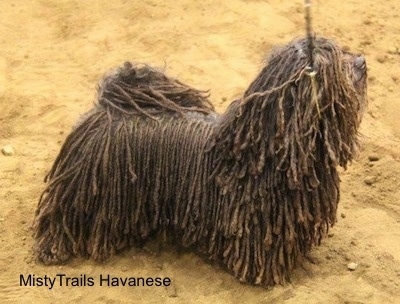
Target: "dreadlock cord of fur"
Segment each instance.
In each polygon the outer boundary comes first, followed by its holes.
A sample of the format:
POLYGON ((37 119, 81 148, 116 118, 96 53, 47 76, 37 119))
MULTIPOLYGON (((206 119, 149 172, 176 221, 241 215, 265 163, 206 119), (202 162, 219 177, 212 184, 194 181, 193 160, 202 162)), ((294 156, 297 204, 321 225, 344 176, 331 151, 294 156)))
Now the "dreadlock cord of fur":
POLYGON ((242 282, 266 286, 289 282, 294 269, 315 245, 319 244, 331 225, 335 223, 339 192, 337 165, 344 166, 352 160, 360 117, 358 111, 364 108, 366 71, 354 65, 356 56, 344 52, 331 41, 323 38, 315 38, 314 75, 307 74, 307 39, 295 40, 272 54, 266 65, 241 98, 233 102, 223 115, 217 116, 205 92, 196 90, 148 66, 134 66, 129 63, 107 75, 98 88, 98 105, 86 115, 67 138, 47 177, 47 186, 39 201, 34 223, 37 255, 42 262, 49 264, 63 262, 74 256, 88 257, 101 261, 130 246, 140 246, 149 239, 161 234, 209 258, 217 261, 242 282))

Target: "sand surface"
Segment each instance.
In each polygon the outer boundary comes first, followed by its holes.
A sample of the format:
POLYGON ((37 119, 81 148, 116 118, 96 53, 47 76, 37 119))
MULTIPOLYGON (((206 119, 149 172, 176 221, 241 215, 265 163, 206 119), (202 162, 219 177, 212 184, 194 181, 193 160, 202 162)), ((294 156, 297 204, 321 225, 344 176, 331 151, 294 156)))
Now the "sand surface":
POLYGON ((369 105, 362 124, 362 148, 359 158, 342 174, 342 193, 337 224, 321 245, 312 251, 312 262, 295 271, 292 283, 269 290, 242 284, 217 267, 206 263, 194 254, 168 249, 156 256, 149 250, 130 249, 102 264, 79 259, 62 266, 44 266, 34 261, 31 225, 38 199, 44 187, 43 180, 67 135, 80 116, 94 104, 96 83, 105 71, 128 60, 148 63, 165 69, 168 74, 200 89, 211 89, 211 98, 219 111, 223 111, 231 100, 239 96, 255 76, 273 45, 285 43, 304 34, 303 1, 197 1, 191 0, 169 1, 111 1, 16 0, 0 1, 0 148, 10 144, 16 152, 11 156, 0 155, 0 303, 331 303, 400 303, 400 29, 400 2, 396 0, 382 2, 370 0, 333 1, 313 1, 314 29, 318 34, 334 39, 351 51, 365 53, 369 68, 369 105), (47 286, 20 287, 20 274, 52 277, 58 274, 74 277, 88 276, 95 278, 95 286, 55 286, 50 290, 47 286), (172 278, 170 287, 99 287, 99 274, 118 277, 143 276, 172 278), (348 271, 347 264, 353 262, 358 264, 356 271, 348 271))

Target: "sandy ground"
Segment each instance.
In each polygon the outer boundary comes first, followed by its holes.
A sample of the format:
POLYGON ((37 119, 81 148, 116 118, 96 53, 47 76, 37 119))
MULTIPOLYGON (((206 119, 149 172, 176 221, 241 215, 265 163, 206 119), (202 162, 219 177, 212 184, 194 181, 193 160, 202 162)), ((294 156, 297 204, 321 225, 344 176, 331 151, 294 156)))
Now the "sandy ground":
POLYGON ((198 88, 211 90, 211 97, 219 111, 223 111, 231 100, 239 95, 255 76, 272 45, 284 43, 304 33, 303 1, 212 1, 208 0, 152 1, 91 1, 12 0, 0 2, 0 148, 11 144, 15 150, 13 157, 0 154, 0 303, 285 303, 399 303, 400 299, 400 76, 400 2, 396 0, 380 2, 374 0, 314 1, 314 28, 317 33, 334 39, 351 50, 365 53, 369 68, 369 107, 362 123, 362 149, 359 157, 346 172, 342 172, 342 197, 339 210, 339 221, 323 244, 312 252, 313 261, 296 270, 292 283, 269 290, 241 284, 228 274, 191 253, 178 252, 171 248, 156 256, 145 250, 131 249, 102 264, 79 259, 63 266, 46 267, 35 262, 32 253, 32 220, 39 196, 44 187, 43 179, 71 128, 81 115, 93 105, 96 82, 106 70, 128 60, 148 63, 166 69, 168 74, 198 88), (20 274, 40 276, 62 274, 70 277, 93 276, 97 281, 98 275, 168 277, 173 281, 171 287, 121 287, 89 286, 20 287, 20 274), (351 262, 359 264, 355 271, 349 271, 346 265, 351 262))

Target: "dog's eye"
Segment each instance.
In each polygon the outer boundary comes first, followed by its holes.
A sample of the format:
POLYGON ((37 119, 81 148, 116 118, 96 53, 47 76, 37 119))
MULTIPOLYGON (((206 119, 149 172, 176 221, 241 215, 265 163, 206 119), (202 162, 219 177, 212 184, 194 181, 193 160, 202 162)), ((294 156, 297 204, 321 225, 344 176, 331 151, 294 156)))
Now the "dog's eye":
POLYGON ((361 70, 365 69, 366 65, 366 61, 364 56, 359 56, 355 59, 354 64, 357 68, 361 70))

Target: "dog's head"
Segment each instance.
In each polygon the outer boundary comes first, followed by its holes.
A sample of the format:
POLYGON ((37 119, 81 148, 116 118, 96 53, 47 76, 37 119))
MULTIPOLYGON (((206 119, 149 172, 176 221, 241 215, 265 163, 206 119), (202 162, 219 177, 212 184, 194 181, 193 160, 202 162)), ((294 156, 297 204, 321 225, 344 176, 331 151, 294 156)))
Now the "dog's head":
POLYGON ((344 56, 344 64, 345 72, 349 77, 351 82, 359 97, 359 101, 357 110, 358 118, 358 123, 360 123, 367 104, 367 69, 366 60, 363 55, 358 55, 347 52, 344 56))
MULTIPOLYGON (((351 160, 358 144, 358 129, 367 101, 366 86, 367 71, 365 58, 361 55, 353 54, 340 47, 332 40, 316 36, 313 40, 311 57, 310 50, 310 43, 307 38, 297 39, 273 51, 262 70, 246 91, 237 107, 236 122, 239 126, 242 122, 252 122, 252 126, 235 138, 262 138, 267 146, 268 155, 275 159, 277 151, 284 151, 281 156, 285 158, 290 155, 289 150, 300 151, 311 160, 318 158, 316 154, 321 153, 320 158, 324 158, 326 166, 340 165, 346 167, 347 162, 351 160)), ((239 155, 243 153, 238 150, 235 154, 239 155)))

